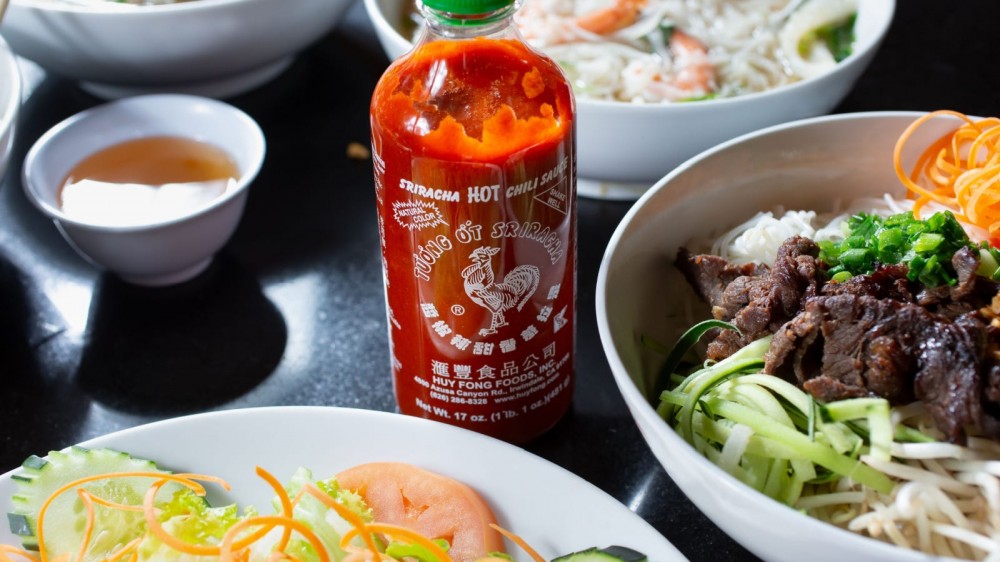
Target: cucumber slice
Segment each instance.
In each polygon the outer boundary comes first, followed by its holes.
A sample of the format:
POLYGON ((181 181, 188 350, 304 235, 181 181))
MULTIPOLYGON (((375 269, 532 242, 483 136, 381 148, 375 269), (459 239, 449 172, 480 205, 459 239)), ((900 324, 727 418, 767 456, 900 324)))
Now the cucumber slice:
MULTIPOLYGON (((38 514, 46 500, 61 487, 71 482, 88 476, 116 472, 154 472, 168 474, 152 461, 132 457, 128 454, 108 449, 88 449, 80 447, 72 447, 59 451, 51 451, 46 458, 32 456, 25 460, 20 471, 12 477, 17 489, 12 499, 13 509, 8 518, 12 532, 21 537, 23 548, 38 550, 38 514)), ((78 552, 83 540, 86 522, 86 509, 75 490, 69 490, 53 500, 45 514, 44 540, 49 557, 78 552)), ((113 509, 95 505, 95 530, 83 562, 103 560, 111 553, 145 533, 146 525, 142 512, 113 509)), ((141 505, 146 491, 156 479, 141 477, 94 481, 81 486, 92 494, 115 503, 141 505)), ((158 501, 169 499, 182 486, 169 482, 158 492, 158 501)))
POLYGON ((587 549, 561 556, 552 560, 552 562, 645 562, 648 560, 646 555, 632 549, 622 546, 614 545, 604 548, 591 547, 587 549))

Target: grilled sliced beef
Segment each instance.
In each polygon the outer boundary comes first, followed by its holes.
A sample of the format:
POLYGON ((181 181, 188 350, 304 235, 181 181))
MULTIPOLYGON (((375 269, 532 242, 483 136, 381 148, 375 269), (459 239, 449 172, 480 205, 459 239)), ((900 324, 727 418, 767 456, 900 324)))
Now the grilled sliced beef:
POLYGON ((915 302, 915 285, 907 279, 908 268, 904 265, 894 264, 879 266, 871 275, 859 275, 839 283, 826 283, 821 289, 821 295, 831 296, 843 294, 850 294, 858 296, 868 296, 892 299, 908 302, 915 302))
POLYGON ((801 310, 802 299, 816 295, 824 274, 824 266, 817 258, 820 248, 808 238, 796 236, 789 239, 779 247, 773 267, 747 265, 735 266, 716 256, 694 255, 683 249, 678 254, 677 265, 698 293, 710 303, 714 318, 733 323, 741 332, 721 331, 710 344, 706 355, 713 359, 722 359, 754 340, 772 333, 801 310), (725 283, 720 288, 720 280, 725 283))
POLYGON ((919 398, 926 403, 937 425, 951 441, 964 442, 968 428, 1000 440, 1000 301, 990 311, 989 302, 997 293, 997 284, 975 274, 979 264, 978 253, 970 248, 956 253, 952 261, 959 282, 949 287, 928 288, 908 279, 905 265, 881 265, 872 275, 860 275, 841 283, 828 283, 814 242, 797 236, 783 243, 773 267, 734 266, 718 257, 679 254, 677 264, 691 283, 712 306, 714 317, 734 323, 743 332, 721 331, 709 344, 708 357, 722 360, 750 342, 768 334, 774 334, 764 370, 798 384, 822 401, 877 395, 899 405, 919 398))
POLYGON ((805 305, 803 312, 776 333, 766 359, 765 371, 795 380, 810 393, 824 401, 865 396, 885 397, 893 404, 905 404, 917 397, 927 404, 938 427, 953 441, 964 441, 966 427, 980 427, 983 380, 980 373, 987 341, 985 324, 969 315, 955 321, 936 315, 917 305, 889 299, 843 294, 810 299, 805 305))
POLYGON ((769 269, 767 265, 753 264, 735 265, 721 257, 707 254, 694 255, 682 247, 678 253, 676 264, 699 296, 714 307, 732 308, 734 314, 749 301, 734 301, 727 306, 725 292, 731 283, 741 278, 761 275, 769 269))

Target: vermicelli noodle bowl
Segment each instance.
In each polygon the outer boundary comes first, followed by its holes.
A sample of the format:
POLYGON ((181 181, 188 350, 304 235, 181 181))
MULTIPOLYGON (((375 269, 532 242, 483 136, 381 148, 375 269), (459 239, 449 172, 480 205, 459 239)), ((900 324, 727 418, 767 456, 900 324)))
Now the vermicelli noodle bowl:
POLYGON ((997 371, 998 263, 992 234, 1000 224, 989 211, 997 203, 995 176, 1000 170, 997 120, 979 120, 955 114, 876 113, 831 116, 770 128, 708 151, 665 178, 633 208, 611 240, 597 283, 598 323, 614 376, 646 440, 674 481, 715 523, 754 553, 771 560, 925 560, 928 555, 982 560, 1000 557, 1000 415, 997 371), (944 136, 963 139, 955 151, 944 136))
POLYGON ((551 54, 569 74, 579 96, 596 99, 646 103, 689 101, 730 97, 785 85, 825 72, 849 55, 853 47, 855 18, 858 7, 855 0, 562 0, 526 0, 516 16, 518 26, 529 42, 551 54))

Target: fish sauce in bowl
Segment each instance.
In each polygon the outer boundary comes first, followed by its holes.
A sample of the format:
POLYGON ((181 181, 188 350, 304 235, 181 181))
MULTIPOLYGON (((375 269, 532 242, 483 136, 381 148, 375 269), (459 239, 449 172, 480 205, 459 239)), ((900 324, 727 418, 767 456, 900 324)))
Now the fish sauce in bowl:
POLYGON ((66 176, 58 193, 58 205, 68 217, 92 224, 111 227, 126 227, 152 224, 172 220, 200 210, 235 187, 241 173, 232 158, 224 150, 208 143, 186 138, 169 136, 152 136, 125 141, 100 150, 78 162, 66 176))
POLYGON ((414 50, 391 65, 375 89, 371 104, 372 140, 395 393, 401 412, 457 425, 514 442, 524 442, 548 430, 568 408, 572 397, 576 268, 576 168, 575 103, 570 85, 556 63, 526 45, 511 22, 515 4, 509 0, 429 0, 423 4, 424 24, 414 50))

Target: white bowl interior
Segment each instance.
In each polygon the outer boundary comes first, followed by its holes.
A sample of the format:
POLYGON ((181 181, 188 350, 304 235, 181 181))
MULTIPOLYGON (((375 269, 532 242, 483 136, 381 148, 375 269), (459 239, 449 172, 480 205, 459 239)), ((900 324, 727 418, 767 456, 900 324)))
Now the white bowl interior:
MULTIPOLYGON (((892 167, 892 150, 899 135, 920 114, 912 113, 872 113, 828 116, 782 125, 732 140, 689 161, 661 180, 635 204, 613 235, 599 273, 596 304, 602 342, 618 385, 648 444, 676 483, 716 524, 756 554, 770 560, 843 560, 847 559, 920 560, 917 554, 850 533, 799 514, 742 484, 699 455, 656 415, 647 395, 663 359, 638 341, 644 335, 669 345, 687 326, 682 318, 687 306, 698 311, 704 307, 672 264, 679 248, 693 239, 718 234, 760 212, 782 208, 828 211, 850 199, 891 193, 899 198, 904 191, 892 167)), ((940 117, 920 129, 909 146, 920 147, 957 126, 954 119, 940 117)), ((912 166, 916 153, 904 153, 904 170, 912 166)))
MULTIPOLYGON (((105 104, 80 113, 55 126, 38 140, 25 159, 24 185, 33 201, 47 214, 64 222, 84 225, 79 221, 66 215, 59 207, 57 199, 59 189, 69 171, 84 158, 103 148, 128 140, 152 136, 176 136, 207 143, 221 148, 233 158, 241 175, 234 189, 205 207, 171 221, 182 220, 192 214, 204 213, 210 208, 221 205, 247 187, 259 170, 264 158, 265 143, 262 131, 253 119, 233 106, 214 100, 193 96, 166 94, 133 97, 105 104)), ((85 225, 100 229, 100 225, 85 225)))

